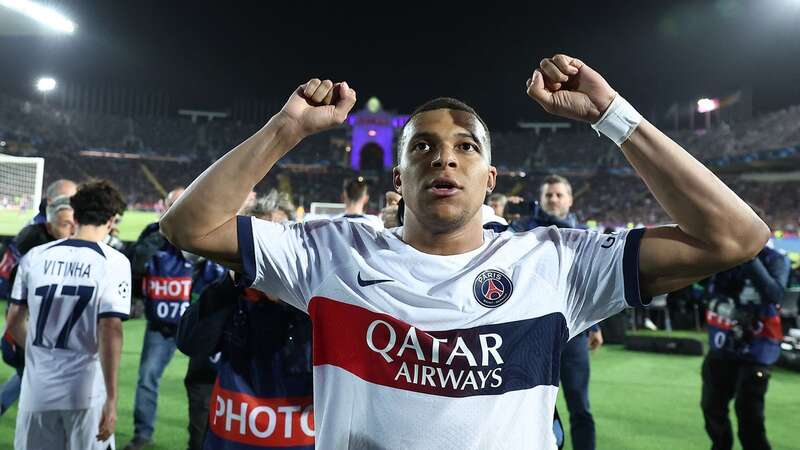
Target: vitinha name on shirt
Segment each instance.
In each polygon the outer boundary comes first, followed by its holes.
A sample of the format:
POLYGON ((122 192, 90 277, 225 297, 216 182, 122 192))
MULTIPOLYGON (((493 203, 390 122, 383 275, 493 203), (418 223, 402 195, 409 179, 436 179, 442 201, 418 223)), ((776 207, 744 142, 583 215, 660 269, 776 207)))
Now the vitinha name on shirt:
POLYGON ((405 382, 409 384, 462 391, 478 391, 488 387, 497 388, 502 385, 502 366, 504 361, 499 351, 504 341, 499 333, 472 333, 465 335, 459 335, 453 332, 444 332, 438 337, 430 333, 420 332, 412 326, 405 331, 396 329, 392 324, 383 320, 374 320, 367 328, 365 337, 368 348, 382 357, 385 362, 391 364, 397 360, 401 363, 394 377, 394 382, 405 382))
POLYGON ((44 274, 49 275, 66 277, 91 278, 91 264, 75 261, 44 260, 44 274))

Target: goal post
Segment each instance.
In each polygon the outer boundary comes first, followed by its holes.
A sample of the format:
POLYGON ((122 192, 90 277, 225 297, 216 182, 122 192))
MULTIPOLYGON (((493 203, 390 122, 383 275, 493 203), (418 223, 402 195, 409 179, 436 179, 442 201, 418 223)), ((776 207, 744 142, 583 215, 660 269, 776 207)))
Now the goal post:
POLYGON ((44 158, 38 157, 18 157, 0 153, 0 209, 38 210, 42 195, 44 171, 44 158))

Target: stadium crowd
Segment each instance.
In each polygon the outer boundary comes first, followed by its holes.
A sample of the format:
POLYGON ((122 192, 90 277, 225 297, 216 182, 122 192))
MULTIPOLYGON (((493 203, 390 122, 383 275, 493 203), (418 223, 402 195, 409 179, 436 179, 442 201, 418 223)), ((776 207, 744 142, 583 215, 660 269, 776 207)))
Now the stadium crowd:
MULTIPOLYGON (((194 123, 187 117, 127 117, 65 110, 0 94, 0 139, 5 143, 0 152, 14 155, 47 157, 46 182, 62 177, 76 179, 103 176, 116 180, 129 204, 153 205, 165 194, 165 186, 187 184, 223 152, 239 143, 256 130, 259 126, 225 119, 194 123), (80 155, 80 151, 89 149, 135 153, 143 159, 112 158, 80 155), (172 155, 170 160, 147 159, 172 155)), ((614 226, 630 223, 660 224, 666 218, 640 181, 630 172, 611 178, 615 182, 603 182, 626 164, 614 145, 601 140, 589 129, 575 129, 561 132, 501 131, 493 133, 495 161, 500 173, 500 185, 504 192, 529 198, 536 193, 536 180, 548 172, 570 173, 581 205, 577 211, 583 218, 614 226)), ((708 130, 675 131, 667 133, 699 159, 725 161, 735 157, 741 158, 800 145, 800 106, 794 106, 732 125, 722 123, 708 130)), ((284 181, 280 188, 291 193, 295 201, 307 209, 311 202, 337 202, 339 193, 332 186, 355 174, 349 167, 343 146, 334 144, 347 138, 345 130, 336 130, 307 139, 281 162, 279 169, 284 181)), ((772 228, 792 231, 797 229, 799 216, 792 202, 800 187, 797 181, 765 182, 746 181, 733 174, 723 178, 741 196, 764 210, 767 219, 772 228)), ((388 189, 391 185, 389 176, 372 177, 377 188, 388 189)), ((383 206, 374 198, 370 208, 375 212, 383 206)), ((258 186, 263 193, 278 185, 258 186)), ((796 151, 783 153, 795 159, 796 151)))

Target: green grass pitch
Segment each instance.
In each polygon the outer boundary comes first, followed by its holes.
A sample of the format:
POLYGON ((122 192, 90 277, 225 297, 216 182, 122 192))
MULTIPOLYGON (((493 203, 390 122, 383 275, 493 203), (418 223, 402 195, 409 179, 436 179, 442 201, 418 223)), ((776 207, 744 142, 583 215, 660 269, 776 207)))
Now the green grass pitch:
MULTIPOLYGON (((157 220, 159 216, 155 213, 150 211, 141 211, 129 210, 124 214, 122 223, 120 225, 120 236, 123 241, 132 241, 136 239, 143 228, 148 224, 157 220)), ((21 211, 0 209, 0 236, 13 236, 36 214, 30 211, 21 211)))
MULTIPOLYGON (((598 448, 618 450, 698 450, 711 448, 704 430, 700 407, 700 369, 702 358, 630 352, 617 345, 607 345, 592 355, 592 369, 590 395, 597 428, 598 448)), ((188 360, 183 354, 178 353, 167 368, 161 382, 156 429, 153 450, 175 450, 185 448, 187 443, 187 402, 183 382, 188 360)), ((800 415, 800 374, 776 368, 771 379, 766 403, 767 429, 773 448, 777 450, 797 448, 797 419, 800 415)), ((133 402, 145 322, 141 319, 126 322, 120 374, 120 393, 116 439, 119 449, 131 438, 133 427, 133 402)), ((16 406, 0 418, 0 449, 12 449, 16 406)), ((4 380, 13 372, 10 367, 0 363, 0 380, 4 380)), ((561 395, 558 404, 563 420, 567 420, 566 406, 561 395)), ((703 338, 702 334, 685 333, 691 336, 703 338)))

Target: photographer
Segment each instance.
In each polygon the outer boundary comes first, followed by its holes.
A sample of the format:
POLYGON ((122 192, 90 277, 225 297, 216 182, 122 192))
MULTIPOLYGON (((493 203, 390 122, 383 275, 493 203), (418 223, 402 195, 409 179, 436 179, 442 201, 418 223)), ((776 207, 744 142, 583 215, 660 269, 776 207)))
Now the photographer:
POLYGON ((732 449, 733 435, 728 413, 728 403, 735 397, 735 410, 738 421, 738 435, 744 450, 757 449, 769 449, 764 422, 764 403, 769 377, 769 368, 779 357, 782 332, 777 307, 784 293, 790 269, 787 258, 766 246, 753 260, 714 276, 711 291, 714 298, 706 313, 710 350, 704 361, 702 371, 702 405, 706 429, 713 444, 712 450, 732 449), (758 293, 759 301, 745 302, 750 286, 758 293))
MULTIPOLYGON (((310 449, 314 447, 313 426, 313 386, 311 352, 311 323, 305 314, 273 297, 257 290, 235 285, 232 272, 205 289, 180 319, 176 340, 178 348, 190 357, 190 366, 195 372, 187 375, 187 392, 190 396, 190 449, 201 448, 228 449, 253 448, 291 447, 297 449, 310 449), (252 417, 257 417, 253 411, 274 411, 279 411, 271 420, 273 431, 268 433, 256 427, 250 418, 250 428, 242 426, 240 434, 230 432, 230 421, 241 411, 246 411, 252 417), (216 375, 207 363, 212 357, 217 370, 216 375), (202 387, 210 379, 210 386, 202 387)), ((294 208, 288 196, 274 191, 259 200, 244 213, 271 222, 284 222, 294 218, 294 208)))

